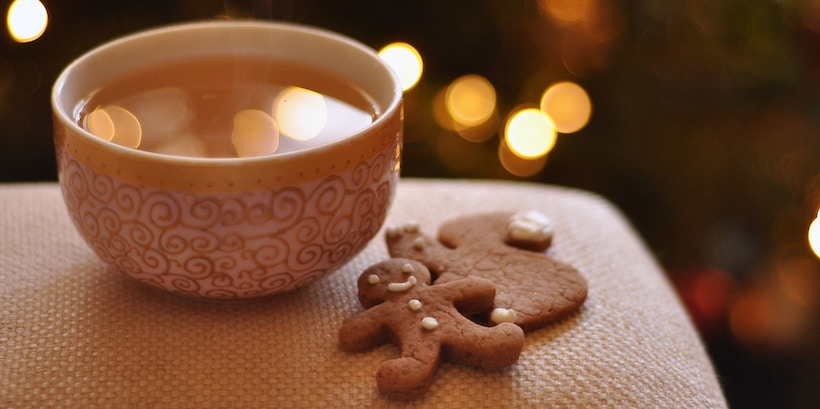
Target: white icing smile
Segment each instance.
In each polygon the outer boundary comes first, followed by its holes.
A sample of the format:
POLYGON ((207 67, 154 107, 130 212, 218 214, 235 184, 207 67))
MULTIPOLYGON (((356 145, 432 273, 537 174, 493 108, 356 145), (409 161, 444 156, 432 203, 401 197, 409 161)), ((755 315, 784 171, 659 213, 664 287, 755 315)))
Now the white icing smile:
POLYGON ((413 287, 417 282, 416 277, 411 275, 406 281, 398 283, 392 283, 388 284, 387 289, 390 291, 399 292, 406 291, 413 287))

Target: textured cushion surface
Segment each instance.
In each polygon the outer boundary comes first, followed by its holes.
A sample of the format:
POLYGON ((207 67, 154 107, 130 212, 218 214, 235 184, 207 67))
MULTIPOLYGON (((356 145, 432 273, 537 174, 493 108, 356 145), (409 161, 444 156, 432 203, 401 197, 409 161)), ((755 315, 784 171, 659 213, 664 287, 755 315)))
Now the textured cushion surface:
POLYGON ((589 283, 588 297, 580 311, 564 321, 528 334, 520 360, 506 371, 492 372, 443 363, 427 396, 410 404, 387 401, 377 391, 374 375, 380 363, 398 355, 390 344, 358 355, 340 351, 336 337, 343 318, 361 309, 355 294, 355 282, 362 269, 388 257, 382 231, 363 252, 337 273, 296 291, 259 301, 225 304, 188 300, 150 288, 118 273, 99 260, 73 229, 56 183, 0 185, 0 408, 69 407, 261 408, 266 407, 468 407, 676 407, 723 408, 727 405, 702 343, 665 276, 625 218, 607 200, 587 192, 554 186, 514 182, 402 179, 385 227, 416 220, 426 232, 434 234, 442 222, 465 212, 538 210, 552 218, 556 231, 551 255, 578 268, 589 283))

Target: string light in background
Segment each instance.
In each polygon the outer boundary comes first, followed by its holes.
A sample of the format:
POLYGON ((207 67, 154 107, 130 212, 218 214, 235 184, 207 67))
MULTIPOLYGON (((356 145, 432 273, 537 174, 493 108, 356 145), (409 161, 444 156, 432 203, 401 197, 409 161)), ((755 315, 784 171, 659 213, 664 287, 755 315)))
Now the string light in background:
POLYGON ((382 48, 378 53, 383 60, 392 68, 399 78, 402 85, 403 91, 407 92, 417 84, 421 77, 423 70, 423 61, 417 50, 409 44, 402 42, 396 42, 388 45, 382 48))
POLYGON ((585 126, 591 115, 591 103, 587 94, 583 88, 577 84, 567 81, 552 84, 543 94, 540 103, 541 110, 547 114, 552 120, 555 125, 556 131, 566 134, 577 132, 585 126))
POLYGON ((504 140, 512 153, 524 159, 536 159, 544 156, 554 147, 557 135, 554 122, 546 113, 537 108, 522 107, 515 110, 510 116, 505 126, 504 133, 504 140))
POLYGON ((816 255, 820 258, 820 210, 818 210, 817 218, 810 224, 808 232, 808 240, 811 248, 816 255))
POLYGON ((464 139, 471 142, 483 142, 496 134, 498 121, 497 98, 495 89, 488 79, 482 76, 473 74, 460 77, 453 81, 440 93, 441 102, 439 106, 441 111, 437 116, 442 118, 439 122, 445 128, 456 132, 464 139))
POLYGON ((594 5, 593 0, 539 0, 538 5, 541 11, 558 22, 564 24, 577 22, 581 21, 589 15, 594 5))
POLYGON ((9 7, 7 13, 7 28, 11 36, 16 42, 23 43, 31 42, 39 38, 45 31, 48 24, 48 14, 44 5, 38 0, 15 0, 9 7))

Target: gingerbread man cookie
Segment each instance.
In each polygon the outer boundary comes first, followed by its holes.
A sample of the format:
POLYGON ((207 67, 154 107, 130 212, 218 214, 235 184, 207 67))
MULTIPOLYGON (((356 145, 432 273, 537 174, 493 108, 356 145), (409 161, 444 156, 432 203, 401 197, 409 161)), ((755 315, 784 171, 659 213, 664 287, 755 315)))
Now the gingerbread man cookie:
POLYGON ((422 263, 405 259, 391 259, 372 266, 365 270, 358 279, 359 300, 366 309, 346 318, 339 332, 341 349, 351 352, 363 352, 392 341, 400 348, 401 357, 383 362, 376 374, 377 384, 382 393, 393 399, 409 400, 422 396, 431 384, 438 366, 443 360, 460 364, 494 370, 506 368, 518 360, 524 341, 524 334, 520 327, 510 323, 504 323, 491 327, 483 326, 470 320, 464 315, 491 310, 496 288, 487 280, 471 277, 430 286, 431 274, 422 263))
POLYGON ((493 282, 497 289, 495 308, 486 319, 489 323, 514 322, 528 332, 563 318, 581 306, 587 297, 587 282, 576 269, 545 254, 552 241, 552 227, 549 218, 537 212, 518 213, 493 213, 470 215, 447 221, 440 227, 438 241, 423 234, 416 223, 387 229, 386 238, 390 256, 417 260, 429 268, 435 275, 435 285, 467 277, 481 277, 493 282))

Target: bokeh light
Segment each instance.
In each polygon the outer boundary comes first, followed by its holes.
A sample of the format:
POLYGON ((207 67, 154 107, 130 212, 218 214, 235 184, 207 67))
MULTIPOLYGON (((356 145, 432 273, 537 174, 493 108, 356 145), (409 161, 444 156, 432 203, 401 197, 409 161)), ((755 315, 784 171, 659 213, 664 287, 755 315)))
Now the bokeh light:
POLYGON ((283 90, 274 100, 272 112, 272 116, 278 123, 281 134, 300 141, 306 141, 314 138, 325 128, 328 117, 328 109, 323 95, 304 88, 292 86, 283 90))
POLYGON ((396 42, 383 47, 379 52, 380 57, 392 68, 399 78, 405 92, 413 88, 420 80, 423 70, 423 61, 421 56, 415 48, 409 44, 401 42, 396 42))
POLYGON ((453 81, 448 88, 445 98, 446 108, 455 122, 465 127, 474 127, 482 124, 491 118, 496 108, 496 92, 490 81, 479 75, 472 74, 460 77, 453 81))
POLYGON ((569 81, 564 81, 552 85, 546 89, 541 98, 540 107, 552 120, 555 126, 556 131, 566 134, 576 132, 584 127, 590 119, 592 108, 590 100, 585 90, 577 84, 569 81))
POLYGON ((593 6, 593 0, 538 0, 538 4, 541 12, 559 22, 577 22, 585 18, 590 12, 593 6))
POLYGON ((544 112, 537 108, 520 108, 511 114, 504 128, 504 138, 511 152, 517 156, 528 159, 533 159, 541 157, 545 155, 553 148, 556 141, 556 135, 555 126, 552 121, 544 112))
POLYGON ((820 211, 817 218, 810 224, 808 232, 808 238, 810 246, 815 254, 820 258, 820 211))
POLYGON ((739 296, 737 300, 732 304, 729 314, 729 326, 734 337, 742 343, 748 346, 753 346, 766 344, 774 329, 776 316, 773 303, 767 294, 758 288, 747 292, 739 296))
POLYGON ((485 79, 479 76, 469 75, 458 79, 438 91, 432 101, 432 117, 441 128, 457 133, 462 138, 470 142, 483 142, 497 135, 500 120, 498 110, 496 106, 496 97, 494 87, 485 79))
POLYGON ((787 297, 792 301, 800 306, 813 308, 820 305, 820 273, 820 266, 811 256, 793 255, 785 258, 779 262, 776 274, 777 282, 787 297))
POLYGON ((19 43, 24 43, 33 41, 39 38, 45 31, 48 24, 48 14, 46 9, 42 3, 38 0, 15 0, 9 7, 7 14, 7 28, 12 38, 19 43))
POLYGON ((519 177, 529 177, 534 175, 543 170, 546 165, 547 160, 547 156, 545 155, 538 158, 530 159, 524 158, 512 152, 507 144, 503 141, 499 142, 498 154, 498 158, 504 169, 513 175, 519 177))

